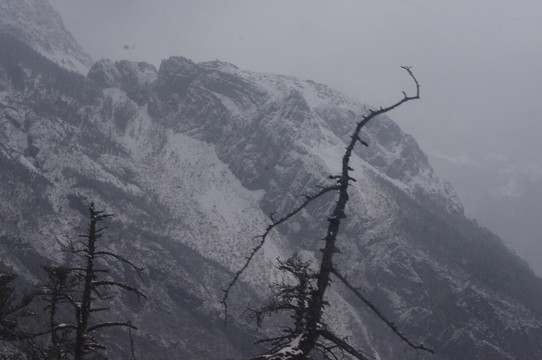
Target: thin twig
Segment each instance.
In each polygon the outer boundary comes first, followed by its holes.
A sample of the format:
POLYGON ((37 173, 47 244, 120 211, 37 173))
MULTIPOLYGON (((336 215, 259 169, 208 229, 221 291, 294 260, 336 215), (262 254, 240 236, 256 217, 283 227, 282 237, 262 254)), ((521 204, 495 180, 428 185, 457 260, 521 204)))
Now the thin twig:
POLYGON ((350 291, 351 291, 371 309, 380 319, 382 321, 400 338, 411 347, 417 350, 423 350, 434 354, 434 350, 427 348, 422 344, 416 345, 409 340, 387 317, 382 314, 382 312, 357 289, 350 284, 347 279, 334 268, 333 267, 332 272, 350 291))

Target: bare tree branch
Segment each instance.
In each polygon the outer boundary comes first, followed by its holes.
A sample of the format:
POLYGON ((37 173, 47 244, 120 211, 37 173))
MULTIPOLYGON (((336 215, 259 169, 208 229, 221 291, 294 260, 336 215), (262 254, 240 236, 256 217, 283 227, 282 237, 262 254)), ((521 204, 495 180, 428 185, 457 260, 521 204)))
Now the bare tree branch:
POLYGON ((273 219, 273 214, 270 215, 272 222, 263 234, 255 237, 254 239, 260 238, 260 241, 257 246, 253 248, 252 252, 246 257, 246 261, 239 271, 236 272, 232 280, 224 291, 224 295, 221 301, 224 307, 225 322, 227 319, 228 313, 227 300, 231 290, 238 280, 241 275, 249 265, 256 254, 263 246, 270 232, 277 226, 283 223, 298 213, 314 200, 331 191, 337 190, 340 188, 336 185, 334 186, 328 186, 322 187, 320 191, 313 195, 305 195, 305 201, 286 215, 277 220, 273 219))
POLYGON ((347 352, 359 360, 370 360, 366 356, 357 350, 353 347, 345 340, 338 337, 328 330, 326 329, 321 329, 318 331, 321 336, 335 344, 341 349, 347 352))
POLYGON ((142 297, 146 300, 146 296, 140 291, 137 288, 126 285, 126 284, 115 281, 112 281, 105 280, 101 281, 97 281, 93 282, 93 286, 95 287, 104 286, 112 286, 119 287, 131 292, 135 293, 138 297, 142 297))
POLYGON ((104 255, 112 257, 122 262, 127 264, 135 270, 141 278, 140 272, 144 270, 144 268, 136 266, 134 263, 124 257, 114 253, 107 251, 97 251, 96 250, 95 255, 96 256, 104 255))
POLYGON ((76 330, 77 326, 70 324, 58 324, 54 326, 54 327, 41 332, 29 334, 28 333, 27 337, 37 337, 49 334, 55 331, 67 329, 72 330, 76 330))
POLYGON ((422 344, 416 345, 409 340, 395 325, 395 324, 382 314, 382 312, 357 289, 350 284, 347 279, 334 268, 333 267, 332 272, 351 292, 352 292, 370 308, 379 318, 382 321, 400 338, 411 347, 417 350, 423 350, 434 354, 434 350, 427 348, 422 344))
POLYGON ((93 332, 102 328, 111 327, 127 327, 132 329, 137 330, 137 327, 136 327, 129 321, 125 322, 112 322, 102 323, 92 326, 87 329, 88 334, 89 333, 93 332))

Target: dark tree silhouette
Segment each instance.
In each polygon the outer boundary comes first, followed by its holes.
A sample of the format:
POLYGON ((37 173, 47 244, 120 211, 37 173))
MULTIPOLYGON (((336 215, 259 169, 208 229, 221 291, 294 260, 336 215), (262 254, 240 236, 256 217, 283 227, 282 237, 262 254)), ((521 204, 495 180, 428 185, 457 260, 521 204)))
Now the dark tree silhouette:
MULTIPOLYGON (((251 310, 259 328, 265 317, 282 312, 287 312, 294 323, 279 330, 281 335, 260 340, 256 343, 271 343, 270 354, 279 353, 283 354, 291 349, 291 344, 296 342, 299 335, 307 323, 311 296, 316 290, 317 273, 311 269, 312 264, 301 260, 297 253, 285 261, 278 260, 279 264, 278 269, 290 276, 290 281, 286 280, 273 285, 271 297, 262 308, 251 310)), ((314 350, 321 353, 324 359, 338 359, 338 352, 355 354, 357 359, 367 359, 364 355, 349 346, 346 339, 342 339, 331 332, 328 325, 322 322, 318 330, 320 337, 315 343, 314 350)), ((267 359, 269 355, 264 355, 252 359, 267 359)))
MULTIPOLYGON (((131 330, 138 330, 130 321, 97 321, 95 314, 111 310, 108 306, 113 297, 111 289, 116 288, 135 294, 139 299, 145 295, 137 288, 112 278, 104 260, 108 258, 133 269, 139 274, 142 270, 129 260, 122 256, 105 249, 100 243, 105 228, 100 227, 101 222, 113 215, 95 210, 94 203, 89 205, 90 217, 87 233, 78 236, 82 239, 73 244, 71 249, 78 259, 73 266, 41 266, 47 275, 47 281, 35 291, 17 300, 13 283, 17 275, 0 272, 0 341, 9 341, 14 344, 15 352, 6 356, 10 359, 17 355, 27 359, 52 360, 62 360, 67 359, 82 360, 88 355, 93 354, 105 358, 99 351, 105 349, 96 336, 101 331, 115 327, 123 327, 129 329, 132 359, 134 356, 131 330), (34 298, 38 298, 45 304, 43 308, 48 316, 46 329, 38 332, 20 330, 19 319, 32 313, 25 309, 34 298), (48 337, 48 341, 39 340, 48 337), (70 313, 75 321, 70 320, 70 313)), ((0 360, 5 355, 0 350, 0 360)))
POLYGON ((100 222, 113 215, 95 209, 94 203, 91 203, 89 208, 90 214, 90 221, 87 233, 79 236, 84 239, 78 242, 74 249, 75 254, 82 254, 83 264, 82 268, 69 269, 80 276, 82 289, 71 302, 74 306, 76 324, 68 327, 75 328, 75 335, 74 360, 82 360, 86 354, 105 349, 95 337, 95 333, 111 327, 123 327, 131 329, 138 329, 129 321, 117 321, 92 323, 93 314, 110 310, 105 306, 100 306, 100 301, 110 301, 110 289, 114 287, 133 293, 139 297, 146 297, 136 288, 110 278, 106 276, 110 271, 106 268, 99 267, 99 260, 105 258, 111 258, 129 266, 138 273, 143 270, 124 257, 109 251, 100 248, 98 241, 103 235, 104 228, 99 227, 100 222))
POLYGON ((17 277, 16 274, 0 271, 0 341, 10 343, 6 346, 0 345, 3 349, 0 352, 0 359, 15 359, 22 355, 22 351, 17 349, 17 347, 21 348, 27 345, 22 343, 31 337, 29 333, 20 328, 20 321, 27 317, 32 316, 32 312, 28 310, 28 307, 33 300, 34 294, 30 293, 18 296, 14 282, 17 277))
POLYGON ((48 312, 48 326, 49 330, 45 332, 50 334, 50 346, 42 351, 45 358, 58 360, 67 359, 69 355, 73 355, 74 341, 71 334, 74 330, 59 322, 59 313, 64 305, 75 305, 73 302, 76 296, 77 288, 80 283, 79 279, 70 268, 63 266, 48 266, 42 265, 42 269, 47 273, 48 279, 47 283, 41 288, 39 293, 40 297, 46 304, 44 310, 48 312))
POLYGON ((0 339, 5 341, 16 340, 19 334, 18 326, 18 322, 20 315, 20 310, 25 307, 17 303, 13 281, 16 279, 17 275, 10 273, 0 272, 0 339))
POLYGON ((345 209, 349 199, 348 190, 350 183, 356 181, 351 175, 350 159, 357 143, 367 146, 368 144, 360 138, 360 131, 371 120, 396 108, 409 101, 420 98, 420 85, 409 67, 403 67, 417 87, 415 95, 409 96, 403 91, 403 98, 390 106, 376 110, 371 110, 357 122, 342 159, 341 173, 328 177, 335 183, 322 187, 316 194, 307 194, 304 201, 289 213, 278 219, 271 216, 271 223, 260 237, 260 242, 248 256, 247 260, 228 285, 222 300, 227 318, 227 300, 232 288, 265 242, 270 232, 279 225, 287 221, 298 213, 314 200, 330 192, 339 194, 331 214, 327 219, 328 225, 319 270, 313 274, 309 272, 308 264, 301 263, 294 259, 280 264, 283 270, 292 274, 299 281, 295 287, 284 284, 275 287, 276 301, 254 312, 259 323, 268 314, 284 310, 293 311, 294 325, 287 329, 284 336, 270 339, 272 347, 266 354, 253 358, 253 360, 293 360, 310 359, 315 350, 321 352, 325 358, 336 358, 335 350, 345 352, 357 359, 365 360, 367 357, 348 343, 346 339, 342 339, 333 334, 322 321, 322 315, 327 304, 324 298, 333 275, 376 313, 379 318, 404 342, 415 349, 433 352, 422 345, 417 345, 412 342, 368 300, 348 282, 335 266, 333 260, 335 254, 340 252, 337 245, 337 238, 342 220, 346 217, 345 209))
POLYGON ((262 308, 251 310, 259 328, 266 317, 282 311, 290 312, 293 323, 292 327, 282 329, 284 335, 276 338, 265 339, 260 342, 271 342, 275 347, 279 348, 294 337, 304 326, 306 321, 305 314, 307 313, 310 296, 315 290, 314 281, 316 278, 316 273, 312 271, 310 262, 303 262, 299 256, 295 255, 284 261, 278 260, 279 264, 278 269, 283 272, 293 277, 292 281, 285 281, 272 285, 272 294, 267 303, 262 308))

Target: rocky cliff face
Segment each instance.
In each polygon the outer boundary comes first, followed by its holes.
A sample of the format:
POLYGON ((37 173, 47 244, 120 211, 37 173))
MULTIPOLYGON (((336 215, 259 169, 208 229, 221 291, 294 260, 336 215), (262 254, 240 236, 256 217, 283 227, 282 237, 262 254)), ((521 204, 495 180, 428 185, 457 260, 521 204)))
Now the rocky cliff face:
MULTIPOLYGON (((299 196, 313 191, 338 171, 344 146, 355 123, 368 108, 321 84, 283 76, 246 72, 224 62, 195 63, 179 56, 164 60, 158 70, 146 63, 98 61, 85 76, 68 71, 37 52, 33 42, 7 31, 0 36, 0 248, 3 268, 19 273, 31 283, 42 278, 38 263, 63 263, 67 255, 62 250, 84 227, 88 201, 116 215, 107 232, 107 245, 145 267, 142 289, 150 298, 138 306, 133 299, 122 299, 115 306, 119 316, 129 316, 139 326, 135 345, 141 359, 199 359, 239 357, 258 351, 250 342, 257 336, 242 313, 248 304, 254 306, 268 290, 269 283, 281 276, 272 268, 276 260, 298 251, 306 259, 318 260, 329 202, 320 200, 275 232, 231 296, 233 319, 227 329, 222 326, 221 292, 269 222, 269 212, 284 213, 296 205, 299 196)), ((542 281, 495 236, 464 217, 461 204, 450 186, 436 178, 417 142, 388 118, 380 118, 368 126, 362 136, 370 147, 359 148, 353 161, 355 182, 340 242, 340 270, 407 334, 438 351, 431 359, 530 359, 542 357, 542 306, 542 281)), ((372 357, 414 359, 422 355, 409 350, 351 295, 335 282, 329 299, 334 305, 328 316, 337 333, 348 337, 372 357)), ((123 333, 110 344, 113 357, 122 358, 123 333)), ((130 279, 131 273, 117 268, 115 276, 130 279)), ((12 11, 19 9, 9 1, 3 5, 12 11)))

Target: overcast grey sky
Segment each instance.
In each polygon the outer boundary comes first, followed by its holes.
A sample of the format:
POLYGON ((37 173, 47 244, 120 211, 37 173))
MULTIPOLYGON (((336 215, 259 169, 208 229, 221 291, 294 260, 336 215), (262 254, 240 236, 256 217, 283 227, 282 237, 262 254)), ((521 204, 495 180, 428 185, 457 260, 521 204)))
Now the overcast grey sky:
MULTIPOLYGON (((286 74, 325 83, 365 103, 377 106, 386 105, 402 96, 401 91, 412 89, 412 85, 400 65, 411 65, 422 86, 422 100, 405 105, 390 115, 404 130, 412 134, 434 161, 438 170, 448 176, 463 196, 463 201, 474 206, 472 188, 481 193, 491 185, 500 186, 501 167, 512 166, 507 175, 520 171, 539 177, 540 187, 535 189, 542 195, 542 5, 541 0, 227 0, 49 0, 63 18, 65 25, 93 58, 127 59, 150 62, 158 67, 161 60, 173 55, 181 55, 198 62, 218 59, 230 62, 246 70, 286 74), (454 162, 473 162, 484 171, 485 185, 476 185, 478 175, 460 174, 450 165, 454 162), (451 161, 448 168, 439 159, 451 161)), ((527 236, 542 249, 542 237, 527 236)), ((483 217, 488 210, 481 207, 475 215, 483 217)), ((501 223, 496 214, 493 223, 501 223)), ((542 214, 539 227, 542 234, 542 214)))

